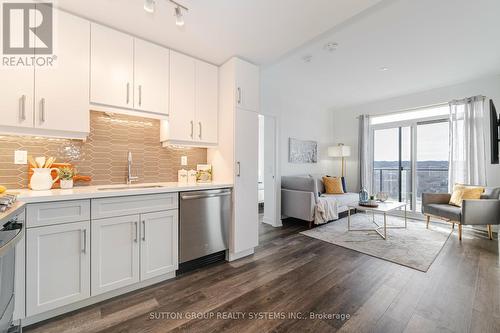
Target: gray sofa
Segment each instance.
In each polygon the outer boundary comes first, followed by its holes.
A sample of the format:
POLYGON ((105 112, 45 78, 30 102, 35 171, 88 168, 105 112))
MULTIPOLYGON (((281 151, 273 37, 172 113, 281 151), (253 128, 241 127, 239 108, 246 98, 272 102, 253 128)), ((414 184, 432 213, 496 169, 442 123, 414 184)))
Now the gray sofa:
MULTIPOLYGON (((325 193, 325 189, 323 184, 321 175, 299 175, 297 176, 283 176, 281 180, 281 199, 282 215, 285 217, 291 217, 303 220, 308 221, 311 227, 314 220, 314 211, 319 196, 325 193)), ((338 195, 328 195, 336 198, 338 205, 338 213, 346 212, 348 209, 347 205, 358 201, 359 197, 357 193, 347 193, 338 195)))
POLYGON ((459 230, 459 240, 462 240, 462 225, 487 225, 490 240, 493 234, 491 226, 500 224, 500 187, 486 188, 484 192, 479 200, 464 200, 461 207, 454 206, 448 204, 452 195, 448 193, 422 193, 422 213, 426 216, 427 222, 427 229, 429 226, 430 218, 433 217, 452 223, 452 228, 457 222, 459 230))

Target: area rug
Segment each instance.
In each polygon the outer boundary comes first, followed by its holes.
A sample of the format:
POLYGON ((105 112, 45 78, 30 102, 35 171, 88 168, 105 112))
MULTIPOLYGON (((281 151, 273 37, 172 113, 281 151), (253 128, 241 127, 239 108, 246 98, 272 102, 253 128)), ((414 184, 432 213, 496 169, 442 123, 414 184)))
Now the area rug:
MULTIPOLYGON (((450 236, 451 232, 451 225, 434 223, 430 229, 426 229, 425 222, 416 220, 408 219, 408 229, 387 229, 387 240, 382 239, 375 231, 347 231, 347 217, 300 233, 301 234, 350 249, 375 257, 389 261, 421 271, 426 272, 430 267, 450 236)), ((371 222, 372 216, 364 213, 359 213, 351 216, 351 229, 372 229, 376 226, 371 222)), ((388 225, 404 226, 404 218, 388 216, 388 225)), ((383 215, 375 215, 376 220, 379 225, 383 225, 383 215)))

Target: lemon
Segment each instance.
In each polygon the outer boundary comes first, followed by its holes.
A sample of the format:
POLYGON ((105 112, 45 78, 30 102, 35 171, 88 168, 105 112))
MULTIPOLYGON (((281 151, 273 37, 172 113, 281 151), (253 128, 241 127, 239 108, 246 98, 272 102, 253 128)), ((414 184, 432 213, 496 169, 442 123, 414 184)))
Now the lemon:
POLYGON ((7 189, 6 187, 2 186, 0 186, 0 194, 5 192, 7 189))

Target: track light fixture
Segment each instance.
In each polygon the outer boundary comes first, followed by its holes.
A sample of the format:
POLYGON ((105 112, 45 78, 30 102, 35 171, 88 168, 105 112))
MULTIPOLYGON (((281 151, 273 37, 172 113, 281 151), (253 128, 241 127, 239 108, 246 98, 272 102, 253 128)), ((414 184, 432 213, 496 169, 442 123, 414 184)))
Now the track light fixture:
MULTIPOLYGON (((174 11, 174 15, 176 19, 176 25, 179 26, 184 26, 185 23, 182 10, 186 11, 190 10, 186 7, 173 0, 167 0, 170 2, 175 5, 174 11)), ((154 13, 156 1, 154 0, 145 0, 144 5, 144 10, 149 13, 154 13)))

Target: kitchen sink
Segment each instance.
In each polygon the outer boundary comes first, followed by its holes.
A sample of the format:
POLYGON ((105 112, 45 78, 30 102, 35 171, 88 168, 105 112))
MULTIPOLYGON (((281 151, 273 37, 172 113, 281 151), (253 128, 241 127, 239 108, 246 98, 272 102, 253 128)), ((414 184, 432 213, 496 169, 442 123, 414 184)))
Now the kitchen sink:
POLYGON ((142 186, 138 185, 134 185, 136 186, 123 186, 107 187, 103 187, 96 189, 99 191, 104 191, 121 190, 140 189, 146 189, 161 188, 164 186, 158 185, 146 185, 142 186))

